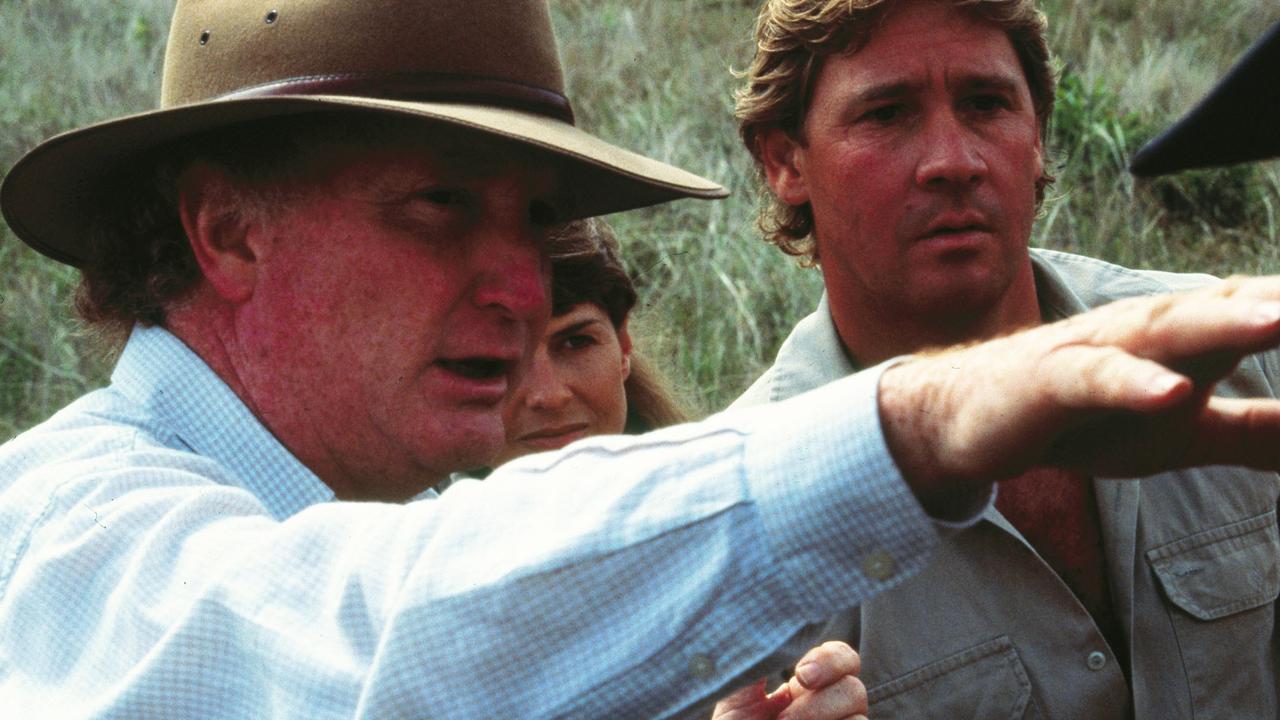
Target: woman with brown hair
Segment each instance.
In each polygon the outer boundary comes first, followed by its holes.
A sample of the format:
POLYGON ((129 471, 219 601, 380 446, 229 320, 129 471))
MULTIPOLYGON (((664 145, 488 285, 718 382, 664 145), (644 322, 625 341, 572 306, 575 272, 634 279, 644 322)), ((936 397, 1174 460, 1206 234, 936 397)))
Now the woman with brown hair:
POLYGON ((556 449, 585 436, 600 434, 639 433, 688 420, 688 414, 660 374, 634 349, 628 326, 629 315, 636 301, 636 290, 619 257, 617 241, 608 225, 597 218, 572 222, 548 240, 552 265, 552 316, 524 379, 508 400, 504 415, 508 442, 499 463, 529 453, 556 449))

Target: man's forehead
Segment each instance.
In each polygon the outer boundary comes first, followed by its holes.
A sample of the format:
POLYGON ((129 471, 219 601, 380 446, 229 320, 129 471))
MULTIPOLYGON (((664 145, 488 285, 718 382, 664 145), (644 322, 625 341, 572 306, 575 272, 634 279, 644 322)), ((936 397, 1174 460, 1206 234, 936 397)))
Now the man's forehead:
POLYGON ((370 135, 314 148, 314 152, 323 164, 332 164, 338 171, 353 170, 358 174, 389 180, 420 178, 470 182, 518 175, 547 185, 559 185, 562 163, 555 155, 499 136, 454 127, 441 123, 424 123, 417 127, 397 127, 372 130, 370 135))
POLYGON ((947 3, 927 2, 909 2, 891 8, 879 18, 864 40, 829 61, 844 66, 844 72, 876 94, 907 92, 924 79, 915 76, 930 61, 945 70, 947 84, 1004 87, 1022 80, 1021 68, 1011 40, 1004 29, 973 11, 947 3), (1013 64, 992 61, 1001 56, 1013 64))

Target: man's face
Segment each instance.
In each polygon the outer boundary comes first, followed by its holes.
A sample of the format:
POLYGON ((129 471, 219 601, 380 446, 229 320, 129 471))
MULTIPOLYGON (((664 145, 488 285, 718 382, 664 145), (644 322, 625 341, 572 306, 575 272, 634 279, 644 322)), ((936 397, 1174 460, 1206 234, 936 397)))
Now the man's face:
POLYGON ((433 144, 338 151, 324 163, 331 171, 272 213, 257 231, 264 235, 254 296, 236 309, 238 341, 246 354, 240 361, 251 405, 288 447, 343 496, 393 499, 413 494, 450 471, 485 465, 503 444, 502 403, 518 378, 549 314, 548 269, 541 244, 560 200, 556 175, 548 158, 484 136, 449 133, 443 139, 433 133, 433 144))
MULTIPOLYGON (((1015 51, 1003 31, 955 8, 950 2, 910 0, 889 11, 866 45, 854 53, 828 58, 817 77, 800 144, 786 137, 790 174, 769 167, 770 183, 781 199, 794 205, 810 202, 815 220, 817 248, 834 311, 947 322, 947 318, 985 312, 998 303, 1027 266, 1026 246, 1035 212, 1035 183, 1042 173, 1041 144, 1031 97, 1015 51)), ((786 136, 776 130, 768 141, 776 149, 786 136)))

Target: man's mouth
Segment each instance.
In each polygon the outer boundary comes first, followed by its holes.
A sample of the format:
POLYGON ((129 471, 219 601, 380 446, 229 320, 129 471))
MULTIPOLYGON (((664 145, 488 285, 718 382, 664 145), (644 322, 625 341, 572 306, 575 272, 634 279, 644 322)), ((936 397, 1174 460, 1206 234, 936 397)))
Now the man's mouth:
POLYGON ((989 227, 978 213, 970 212, 963 213, 949 213, 950 217, 939 217, 925 229, 924 237, 939 238, 981 232, 989 232, 989 227))
POLYGON ((978 226, 969 225, 971 226, 953 227, 949 227, 939 228, 932 231, 928 236, 935 238, 954 236, 972 232, 980 231, 982 229, 978 226))
POLYGON ((437 361, 438 365, 447 371, 469 379, 486 380, 506 375, 510 370, 513 363, 505 359, 489 357, 469 357, 465 358, 445 359, 437 361))

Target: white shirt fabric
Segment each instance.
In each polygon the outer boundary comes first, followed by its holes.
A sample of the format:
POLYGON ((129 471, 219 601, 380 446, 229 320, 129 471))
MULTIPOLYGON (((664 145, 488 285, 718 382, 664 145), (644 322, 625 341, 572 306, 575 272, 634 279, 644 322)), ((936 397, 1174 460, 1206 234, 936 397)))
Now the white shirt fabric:
POLYGON ((460 482, 443 495, 404 504, 342 502, 272 436, 207 366, 172 334, 155 328, 135 330, 107 388, 90 393, 0 449, 0 716, 20 718, 419 718, 664 717, 674 715, 765 658, 803 626, 861 602, 919 570, 937 541, 937 530, 917 505, 888 455, 875 411, 876 372, 864 373, 788 402, 636 437, 599 438, 509 464, 482 482, 460 482))

